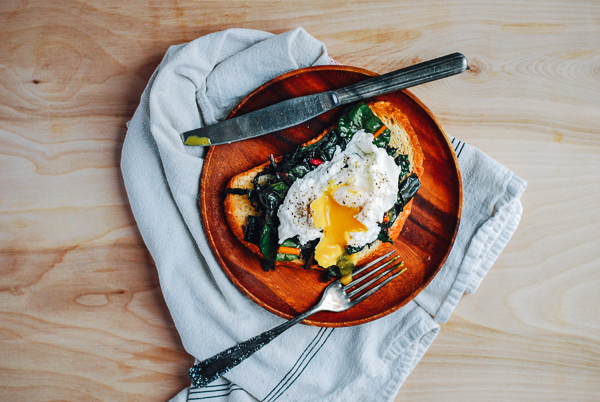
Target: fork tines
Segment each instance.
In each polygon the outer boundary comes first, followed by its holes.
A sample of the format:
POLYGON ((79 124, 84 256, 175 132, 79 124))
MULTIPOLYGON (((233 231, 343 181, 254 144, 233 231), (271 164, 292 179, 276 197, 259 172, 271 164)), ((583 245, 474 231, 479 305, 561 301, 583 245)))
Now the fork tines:
POLYGON ((394 254, 395 249, 361 268, 353 274, 354 279, 349 284, 344 286, 343 290, 347 293, 348 297, 352 298, 357 295, 360 295, 351 301, 357 303, 374 293, 401 274, 406 270, 403 261, 396 263, 400 256, 395 256, 378 266, 372 270, 357 278, 355 277, 394 254), (398 269, 398 272, 393 272, 398 269), (365 292, 361 294, 364 290, 365 292))

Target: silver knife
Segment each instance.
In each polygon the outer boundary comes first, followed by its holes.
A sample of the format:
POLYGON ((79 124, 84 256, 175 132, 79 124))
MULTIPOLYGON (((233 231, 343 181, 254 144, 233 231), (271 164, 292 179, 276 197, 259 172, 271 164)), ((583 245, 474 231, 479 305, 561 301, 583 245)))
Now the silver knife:
POLYGON ((185 132, 182 136, 185 144, 205 146, 221 144, 252 138, 295 126, 311 119, 341 105, 347 104, 440 79, 464 72, 467 68, 467 59, 459 52, 448 55, 385 74, 339 89, 291 99, 212 125, 185 132))

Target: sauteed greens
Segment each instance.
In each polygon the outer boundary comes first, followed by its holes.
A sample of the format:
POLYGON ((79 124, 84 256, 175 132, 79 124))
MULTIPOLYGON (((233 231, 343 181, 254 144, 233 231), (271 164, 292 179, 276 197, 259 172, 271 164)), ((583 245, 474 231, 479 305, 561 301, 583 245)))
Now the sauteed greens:
MULTIPOLYGON (((305 262, 305 269, 313 264, 314 251, 319 239, 301 245, 297 237, 288 239, 280 246, 278 242, 278 231, 279 221, 277 215, 278 208, 283 202, 291 184, 296 180, 301 178, 321 164, 332 159, 337 147, 344 149, 358 130, 362 129, 372 134, 378 134, 372 142, 377 146, 385 149, 389 155, 396 155, 397 150, 389 146, 391 132, 366 104, 360 103, 344 111, 337 125, 326 133, 322 139, 315 143, 303 147, 299 146, 293 150, 283 155, 281 162, 277 163, 271 156, 269 165, 253 179, 253 189, 248 190, 235 188, 226 190, 231 194, 247 195, 258 213, 258 216, 249 216, 246 224, 244 240, 257 245, 265 258, 263 268, 267 271, 274 268, 274 261, 291 261, 301 257, 305 262), (286 249, 300 250, 300 254, 279 252, 286 249)), ((414 175, 407 176, 410 171, 410 163, 407 155, 398 154, 395 158, 396 164, 402 167, 399 182, 399 192, 396 204, 387 212, 385 221, 379 225, 381 229, 378 239, 385 242, 392 242, 388 232, 408 201, 413 197, 420 185, 418 177, 414 175)), ((364 247, 348 247, 337 266, 329 267, 328 272, 329 276, 338 277, 352 273, 353 265, 346 256, 361 251, 364 247)))

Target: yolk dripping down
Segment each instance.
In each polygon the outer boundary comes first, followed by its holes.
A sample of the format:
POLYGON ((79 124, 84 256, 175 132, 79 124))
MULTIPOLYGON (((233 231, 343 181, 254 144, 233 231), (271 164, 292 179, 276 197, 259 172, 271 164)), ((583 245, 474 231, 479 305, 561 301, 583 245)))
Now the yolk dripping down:
POLYGON ((323 229, 324 234, 315 251, 315 259, 321 267, 329 267, 336 264, 339 258, 343 253, 348 245, 349 237, 349 232, 366 232, 368 228, 355 217, 359 212, 359 208, 354 208, 341 205, 333 198, 332 193, 335 189, 329 187, 321 197, 312 202, 310 206, 315 227, 323 229))

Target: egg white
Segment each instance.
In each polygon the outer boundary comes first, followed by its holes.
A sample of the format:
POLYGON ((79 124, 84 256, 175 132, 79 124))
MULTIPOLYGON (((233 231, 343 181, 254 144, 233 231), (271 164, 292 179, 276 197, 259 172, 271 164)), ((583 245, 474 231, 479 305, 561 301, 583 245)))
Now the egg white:
POLYGON ((280 223, 278 230, 279 243, 297 235, 302 244, 323 237, 322 229, 315 227, 310 209, 311 203, 328 191, 339 204, 360 209, 356 217, 367 228, 366 232, 349 233, 349 246, 363 246, 377 239, 380 229, 378 223, 382 222, 385 212, 392 208, 396 201, 398 190, 398 181, 401 169, 387 152, 373 144, 373 135, 360 129, 354 135, 344 151, 337 147, 332 160, 322 164, 302 178, 295 181, 290 188, 287 195, 278 212, 280 223))

